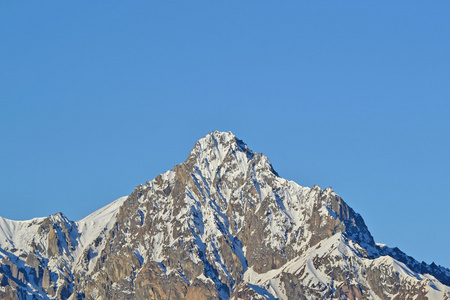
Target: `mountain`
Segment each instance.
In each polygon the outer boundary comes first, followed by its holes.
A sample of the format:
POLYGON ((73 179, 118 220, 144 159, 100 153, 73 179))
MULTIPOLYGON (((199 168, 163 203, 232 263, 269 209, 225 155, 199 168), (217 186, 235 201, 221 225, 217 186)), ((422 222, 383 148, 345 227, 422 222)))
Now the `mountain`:
POLYGON ((450 270, 434 264, 420 263, 398 249, 376 244, 362 217, 351 208, 330 188, 323 190, 316 186, 309 188, 279 177, 266 156, 251 151, 246 144, 231 133, 214 131, 197 142, 185 162, 138 187, 128 196, 117 200, 77 222, 70 221, 61 213, 25 221, 14 221, 0 218, 0 299, 7 299, 450 299, 450 270))

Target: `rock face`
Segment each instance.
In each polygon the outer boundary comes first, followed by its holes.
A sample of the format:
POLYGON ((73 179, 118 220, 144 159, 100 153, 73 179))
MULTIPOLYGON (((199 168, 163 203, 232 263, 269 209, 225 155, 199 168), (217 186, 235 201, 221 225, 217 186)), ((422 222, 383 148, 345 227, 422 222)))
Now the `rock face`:
POLYGON ((279 177, 266 157, 262 154, 253 152, 232 134, 214 131, 197 142, 185 162, 137 188, 127 197, 121 198, 104 208, 77 222, 70 221, 60 213, 49 217, 20 222, 0 218, 0 299, 409 299, 448 299, 450 295, 450 270, 439 266, 420 263, 399 250, 377 245, 360 215, 355 212, 330 188, 323 190, 316 186, 308 188, 279 177))

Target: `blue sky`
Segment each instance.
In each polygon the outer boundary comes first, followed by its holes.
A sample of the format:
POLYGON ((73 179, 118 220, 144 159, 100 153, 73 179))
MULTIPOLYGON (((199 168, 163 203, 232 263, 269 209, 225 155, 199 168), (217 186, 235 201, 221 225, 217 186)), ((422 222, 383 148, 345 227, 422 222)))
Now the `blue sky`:
POLYGON ((450 51, 450 1, 394 1, 374 2, 352 1, 137 1, 1 1, 0 6, 0 125, 1 143, 0 194, 1 216, 20 220, 62 212, 75 221, 121 196, 127 195, 138 185, 184 161, 196 141, 212 130, 231 131, 246 142, 252 150, 266 154, 279 174, 304 186, 332 187, 352 207, 363 216, 376 241, 397 247, 418 259, 450 267, 449 175, 450 51))

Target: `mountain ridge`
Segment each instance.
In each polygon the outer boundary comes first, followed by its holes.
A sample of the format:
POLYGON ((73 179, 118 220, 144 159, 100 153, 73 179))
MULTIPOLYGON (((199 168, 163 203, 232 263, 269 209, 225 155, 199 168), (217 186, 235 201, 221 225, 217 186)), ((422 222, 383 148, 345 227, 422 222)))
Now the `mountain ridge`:
POLYGON ((264 154, 252 152, 246 144, 231 133, 214 131, 196 142, 185 161, 135 189, 129 196, 120 198, 77 222, 70 221, 62 214, 26 221, 0 221, 1 242, 0 296, 43 299, 139 299, 178 298, 195 299, 199 297, 228 299, 241 297, 284 299, 340 298, 386 299, 417 295, 431 295, 433 300, 450 296, 450 269, 418 262, 396 248, 382 247, 376 244, 361 216, 350 207, 330 188, 323 190, 318 186, 304 187, 280 177, 264 154), (7 246, 8 234, 4 229, 16 226, 12 222, 25 222, 27 232, 33 231, 33 238, 23 239, 22 247, 12 249, 13 239, 7 246), (387 284, 380 284, 379 275, 388 278, 387 284))

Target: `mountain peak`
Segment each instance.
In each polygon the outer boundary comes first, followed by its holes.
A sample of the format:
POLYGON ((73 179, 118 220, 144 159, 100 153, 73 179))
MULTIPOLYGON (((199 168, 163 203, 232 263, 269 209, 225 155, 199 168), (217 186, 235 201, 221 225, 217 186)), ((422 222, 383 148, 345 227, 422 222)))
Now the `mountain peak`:
POLYGON ((215 148, 220 152, 217 154, 226 154, 230 149, 235 150, 252 152, 243 141, 238 139, 232 132, 220 132, 215 130, 204 137, 197 141, 195 148, 199 147, 199 150, 215 148))
POLYGON ((232 132, 225 132, 213 131, 196 142, 194 147, 191 151, 185 163, 186 164, 199 169, 206 170, 212 177, 216 173, 224 161, 228 161, 232 156, 243 164, 246 164, 253 158, 254 154, 243 141, 238 139, 232 132))
POLYGON ((357 299, 404 299, 419 295, 419 299, 450 299, 450 270, 431 264, 420 263, 399 250, 376 244, 361 216, 345 203, 330 187, 323 190, 318 186, 306 188, 278 176, 265 155, 253 152, 231 132, 212 131, 197 142, 186 161, 143 185, 139 185, 128 197, 121 198, 77 222, 68 221, 63 214, 58 213, 46 218, 22 222, 6 220, 0 217, 0 299, 28 299, 31 294, 34 299, 197 299, 201 298, 216 299, 357 299))

